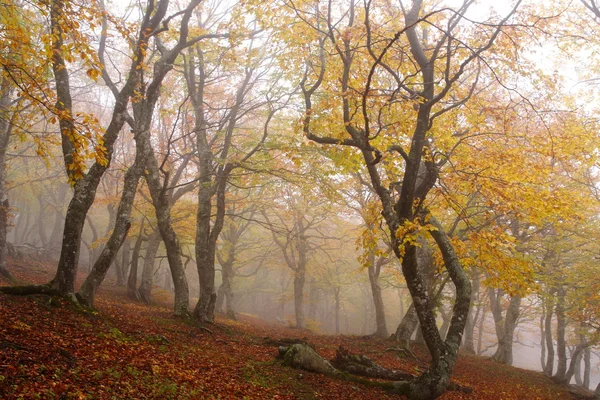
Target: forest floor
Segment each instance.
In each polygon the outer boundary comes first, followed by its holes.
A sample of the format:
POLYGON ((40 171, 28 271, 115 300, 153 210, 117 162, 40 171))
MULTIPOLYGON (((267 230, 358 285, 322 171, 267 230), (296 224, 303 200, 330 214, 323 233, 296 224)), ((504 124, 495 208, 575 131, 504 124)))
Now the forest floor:
MULTIPOLYGON (((148 306, 135 303, 128 299, 123 288, 117 288, 108 280, 99 291, 95 314, 83 314, 65 303, 50 302, 48 296, 33 296, 19 297, 0 294, 0 399, 400 399, 404 397, 386 393, 382 390, 285 367, 276 359, 277 349, 265 339, 302 338, 315 345, 317 351, 327 359, 332 359, 338 346, 342 345, 353 353, 366 355, 386 367, 417 374, 427 366, 427 360, 422 350, 415 348, 416 358, 399 358, 397 353, 386 351, 394 342, 354 336, 328 336, 271 324, 249 315, 241 315, 239 322, 218 318, 215 325, 208 326, 211 332, 187 324, 173 317, 168 304, 169 297, 165 291, 156 290, 157 305, 148 306)), ((454 370, 453 381, 473 389, 472 393, 448 392, 441 399, 575 399, 566 387, 559 386, 540 373, 497 364, 485 358, 461 355, 454 370)), ((12 261, 8 266, 20 282, 45 283, 53 277, 53 267, 37 262, 12 261)))

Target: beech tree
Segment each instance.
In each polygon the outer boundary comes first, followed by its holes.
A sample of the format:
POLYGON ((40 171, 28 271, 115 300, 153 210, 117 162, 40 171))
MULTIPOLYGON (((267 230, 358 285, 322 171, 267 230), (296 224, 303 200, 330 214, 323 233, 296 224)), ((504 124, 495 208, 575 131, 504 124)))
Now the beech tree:
POLYGON ((469 308, 470 298, 470 283, 441 224, 430 214, 426 201, 427 195, 436 183, 442 162, 434 158, 435 121, 446 113, 468 101, 477 85, 482 70, 481 59, 492 46, 520 3, 503 19, 494 24, 476 25, 462 31, 464 16, 472 2, 466 2, 456 9, 426 10, 421 1, 414 1, 408 9, 400 2, 400 9, 368 1, 362 4, 329 1, 324 4, 287 4, 292 15, 303 21, 293 34, 297 38, 301 32, 308 39, 303 45, 310 46, 313 56, 305 59, 306 70, 300 82, 306 111, 300 127, 308 139, 324 145, 350 146, 361 154, 372 185, 381 202, 382 214, 390 233, 393 251, 402 264, 402 270, 412 297, 425 341, 432 358, 430 368, 416 380, 400 385, 399 390, 412 398, 434 398, 444 393, 455 362, 469 308), (416 262, 416 235, 429 232, 442 254, 445 266, 456 289, 452 319, 446 340, 442 339, 436 325, 432 304, 416 262), (400 155, 403 165, 389 161, 381 163, 384 153, 400 155), (316 100, 317 93, 328 101, 316 100), (402 26, 389 21, 403 21, 402 26), (395 177, 401 173, 402 177, 398 182, 395 177), (475 41, 475 37, 487 39, 475 41))

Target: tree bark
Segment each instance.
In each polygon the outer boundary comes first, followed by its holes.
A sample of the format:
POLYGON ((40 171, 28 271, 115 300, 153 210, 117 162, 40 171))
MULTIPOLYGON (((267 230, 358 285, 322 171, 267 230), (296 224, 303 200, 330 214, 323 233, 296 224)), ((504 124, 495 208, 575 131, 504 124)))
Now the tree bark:
POLYGON ((314 278, 312 278, 310 284, 309 296, 308 313, 308 319, 312 321, 317 321, 317 312, 319 304, 320 294, 320 289, 317 285, 317 280, 314 278))
POLYGON ((554 369, 554 364, 555 354, 553 337, 552 330, 552 318, 554 311, 555 302, 554 297, 556 293, 556 289, 550 289, 546 302, 546 313, 544 323, 544 339, 546 344, 547 356, 545 366, 543 370, 544 373, 549 376, 552 376, 554 369))
POLYGON ((7 236, 9 224, 9 208, 8 191, 6 185, 6 178, 7 174, 6 165, 6 155, 13 125, 14 112, 11 116, 10 108, 14 87, 7 79, 2 79, 0 86, 0 276, 12 284, 16 281, 7 267, 7 236))
POLYGON ((64 227, 65 216, 63 212, 63 206, 65 202, 66 196, 69 189, 66 184, 59 184, 55 186, 58 192, 55 198, 54 211, 54 221, 51 233, 49 239, 47 255, 50 259, 54 260, 59 257, 62 245, 62 234, 64 227))
POLYGON ((565 312, 565 300, 566 290, 564 286, 560 286, 557 291, 557 303, 556 307, 557 327, 557 340, 556 347, 558 359, 557 362, 557 370, 553 378, 558 381, 564 381, 567 370, 567 368, 566 337, 565 339, 567 322, 565 312))
POLYGON ((411 302, 411 304, 403 317, 395 333, 395 337, 396 341, 400 343, 404 347, 408 349, 410 348, 410 342, 413 334, 417 328, 419 320, 414 306, 411 302))
MULTIPOLYGON (((131 224, 130 220, 133 203, 142 171, 143 163, 141 158, 136 155, 136 159, 132 165, 125 174, 123 189, 117 211, 114 228, 112 233, 98 258, 95 262, 90 273, 82 285, 77 296, 82 303, 90 307, 93 307, 97 290, 103 281, 118 252, 126 238, 130 228, 131 224)), ((117 278, 122 267, 116 265, 117 278)))
MULTIPOLYGON (((475 350, 474 333, 476 321, 476 314, 474 305, 479 296, 480 284, 480 277, 478 272, 474 271, 473 286, 471 296, 470 308, 465 327, 465 331, 464 338, 462 345, 463 350, 467 353, 471 354, 475 354, 475 350)), ((476 311, 479 312, 479 306, 476 311)))
POLYGON ((584 363, 583 384, 582 385, 584 389, 589 390, 590 386, 591 364, 591 351, 589 347, 585 347, 583 359, 584 363))
POLYGON ((500 289, 496 290, 491 288, 488 291, 490 298, 492 312, 494 319, 498 343, 496 351, 492 357, 494 361, 512 366, 513 358, 513 352, 512 354, 514 332, 519 314, 521 299, 521 295, 515 295, 511 296, 508 309, 506 311, 504 316, 502 315, 501 302, 504 292, 500 289))
POLYGON ((138 236, 135 242, 132 254, 131 266, 127 282, 127 292, 129 297, 139 302, 141 299, 137 286, 138 270, 141 249, 142 243, 144 239, 144 224, 142 218, 142 221, 138 236))
POLYGON ((383 301, 381 287, 379 282, 379 278, 382 266, 387 261, 386 257, 379 257, 376 263, 374 254, 372 251, 368 256, 368 272, 373 301, 375 312, 376 331, 375 331, 374 336, 384 339, 388 337, 389 335, 387 328, 384 303, 383 301))
POLYGON ((334 294, 335 316, 335 333, 337 336, 340 332, 340 288, 335 286, 334 290, 334 294))
POLYGON ((123 287, 126 286, 127 274, 129 270, 131 258, 131 246, 129 238, 125 236, 122 242, 121 247, 121 262, 116 264, 117 280, 117 286, 123 287))
POLYGON ((157 252, 161 242, 160 232, 156 229, 150 236, 147 246, 144 258, 144 262, 142 276, 142 280, 139 289, 140 300, 147 304, 152 304, 153 299, 152 296, 152 291, 154 275, 154 266, 157 252))
POLYGON ((61 130, 64 162, 70 181, 74 183, 74 193, 67 210, 62 238, 62 246, 56 274, 50 285, 64 295, 73 297, 81 243, 81 237, 86 215, 94 200, 97 188, 104 173, 110 165, 115 142, 126 119, 127 107, 130 97, 137 85, 138 67, 143 61, 148 39, 147 31, 153 31, 165 15, 168 2, 165 0, 160 2, 155 10, 149 5, 147 13, 155 11, 153 16, 146 14, 140 30, 126 83, 119 92, 115 87, 115 103, 111 120, 103 135, 103 143, 105 151, 103 160, 97 160, 82 177, 78 177, 72 168, 76 150, 72 141, 75 136, 68 70, 62 53, 63 33, 60 21, 63 11, 62 0, 51 2, 51 26, 54 32, 52 45, 53 49, 52 64, 56 82, 57 103, 56 108, 61 113, 59 123, 61 130))

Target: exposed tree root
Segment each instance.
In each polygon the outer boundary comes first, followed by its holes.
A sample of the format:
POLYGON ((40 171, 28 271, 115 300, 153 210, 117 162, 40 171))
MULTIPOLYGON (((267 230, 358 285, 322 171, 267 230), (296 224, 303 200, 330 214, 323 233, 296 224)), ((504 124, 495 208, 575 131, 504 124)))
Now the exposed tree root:
MULTIPOLYGON (((397 394, 410 395, 413 391, 412 385, 421 378, 408 373, 387 369, 377 364, 365 356, 351 354, 340 346, 336 353, 336 357, 331 363, 319 355, 312 346, 305 343, 300 343, 278 347, 279 356, 283 358, 283 365, 321 374, 366 385, 372 387, 379 387, 397 394), (390 380, 394 382, 385 382, 375 381, 367 378, 390 380)), ((451 381, 448 385, 448 390, 460 391, 471 394, 472 389, 451 381)))
POLYGON ((388 369, 377 364, 365 355, 355 355, 351 354, 341 346, 336 350, 336 356, 332 363, 337 369, 357 375, 373 378, 391 380, 408 380, 413 379, 416 377, 411 374, 399 371, 388 369))

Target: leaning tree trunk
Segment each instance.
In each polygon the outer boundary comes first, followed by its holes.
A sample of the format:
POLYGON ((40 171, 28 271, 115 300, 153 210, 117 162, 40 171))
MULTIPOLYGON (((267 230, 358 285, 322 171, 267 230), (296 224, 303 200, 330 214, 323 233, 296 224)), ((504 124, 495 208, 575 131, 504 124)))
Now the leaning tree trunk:
MULTIPOLYGON (((136 155, 136 159, 125 175, 123 190, 117 212, 117 217, 115 221, 115 226, 111 235, 98 258, 95 262, 90 273, 82 285, 77 296, 82 303, 90 307, 93 307, 97 290, 103 281, 118 252, 127 236, 131 225, 130 220, 132 207, 143 166, 141 158, 136 155)), ((117 266, 117 274, 119 274, 120 267, 117 266)))
POLYGON ((160 234, 158 230, 155 230, 150 236, 144 258, 144 262, 142 276, 142 280, 138 291, 140 296, 141 301, 147 304, 152 304, 152 291, 154 275, 154 267, 156 256, 161 240, 160 234))

